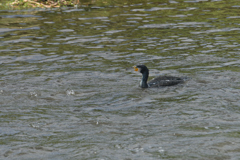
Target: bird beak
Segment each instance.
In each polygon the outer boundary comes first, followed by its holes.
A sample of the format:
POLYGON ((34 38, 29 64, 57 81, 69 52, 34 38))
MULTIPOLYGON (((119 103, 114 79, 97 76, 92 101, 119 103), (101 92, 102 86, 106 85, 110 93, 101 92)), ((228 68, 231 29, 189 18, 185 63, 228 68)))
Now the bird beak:
POLYGON ((139 69, 135 66, 133 66, 134 70, 135 71, 139 71, 139 69))

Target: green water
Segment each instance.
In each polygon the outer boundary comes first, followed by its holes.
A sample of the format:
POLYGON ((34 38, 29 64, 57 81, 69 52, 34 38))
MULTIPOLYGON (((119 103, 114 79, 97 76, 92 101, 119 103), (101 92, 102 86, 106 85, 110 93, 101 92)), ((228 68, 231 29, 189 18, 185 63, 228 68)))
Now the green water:
POLYGON ((0 119, 0 159, 105 159, 133 159, 239 159, 239 119, 240 115, 239 94, 239 45, 240 18, 238 11, 240 6, 238 0, 194 1, 157 1, 151 0, 146 2, 136 1, 129 3, 124 1, 115 3, 110 6, 97 4, 88 7, 51 9, 0 10, 0 119), (132 66, 138 64, 146 64, 150 70, 150 78, 160 75, 167 75, 189 77, 189 82, 175 86, 150 89, 142 89, 138 87, 141 75, 133 71, 132 66))

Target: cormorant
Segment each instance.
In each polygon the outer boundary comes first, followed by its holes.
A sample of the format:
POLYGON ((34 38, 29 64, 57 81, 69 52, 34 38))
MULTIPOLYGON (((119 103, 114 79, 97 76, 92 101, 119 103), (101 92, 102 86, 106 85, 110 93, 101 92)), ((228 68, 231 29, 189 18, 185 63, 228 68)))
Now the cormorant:
POLYGON ((184 80, 183 79, 179 77, 167 76, 160 76, 155 78, 147 83, 148 78, 149 74, 149 72, 148 68, 144 65, 135 65, 137 66, 133 66, 135 71, 140 71, 138 72, 142 73, 142 79, 140 83, 140 87, 143 88, 148 88, 164 86, 170 86, 178 84, 182 82, 184 82, 184 80))

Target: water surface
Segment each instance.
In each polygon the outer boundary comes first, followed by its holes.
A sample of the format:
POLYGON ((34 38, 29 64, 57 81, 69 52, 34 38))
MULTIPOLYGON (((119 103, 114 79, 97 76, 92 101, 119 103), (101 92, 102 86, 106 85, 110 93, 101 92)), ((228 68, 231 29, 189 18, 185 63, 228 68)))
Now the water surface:
POLYGON ((43 9, 27 10, 0 10, 0 104, 1 108, 0 115, 1 119, 0 130, 1 159, 106 159, 208 159, 238 159, 240 146, 239 133, 240 102, 239 93, 240 86, 239 75, 239 43, 240 18, 238 11, 240 7, 237 0, 193 1, 168 1, 160 2, 151 0, 146 3, 127 4, 112 6, 94 6, 82 8, 43 9), (142 89, 138 87, 141 75, 130 68, 137 64, 146 64, 150 70, 150 78, 159 75, 188 76, 192 78, 185 83, 177 86, 154 89, 142 89))

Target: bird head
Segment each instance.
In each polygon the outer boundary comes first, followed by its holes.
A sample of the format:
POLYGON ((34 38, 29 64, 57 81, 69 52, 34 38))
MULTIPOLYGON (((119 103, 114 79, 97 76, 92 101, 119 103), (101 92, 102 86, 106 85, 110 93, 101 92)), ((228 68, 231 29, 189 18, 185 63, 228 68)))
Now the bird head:
POLYGON ((133 65, 134 71, 139 71, 137 72, 143 73, 149 70, 148 69, 145 65, 135 65, 134 67, 133 65))

